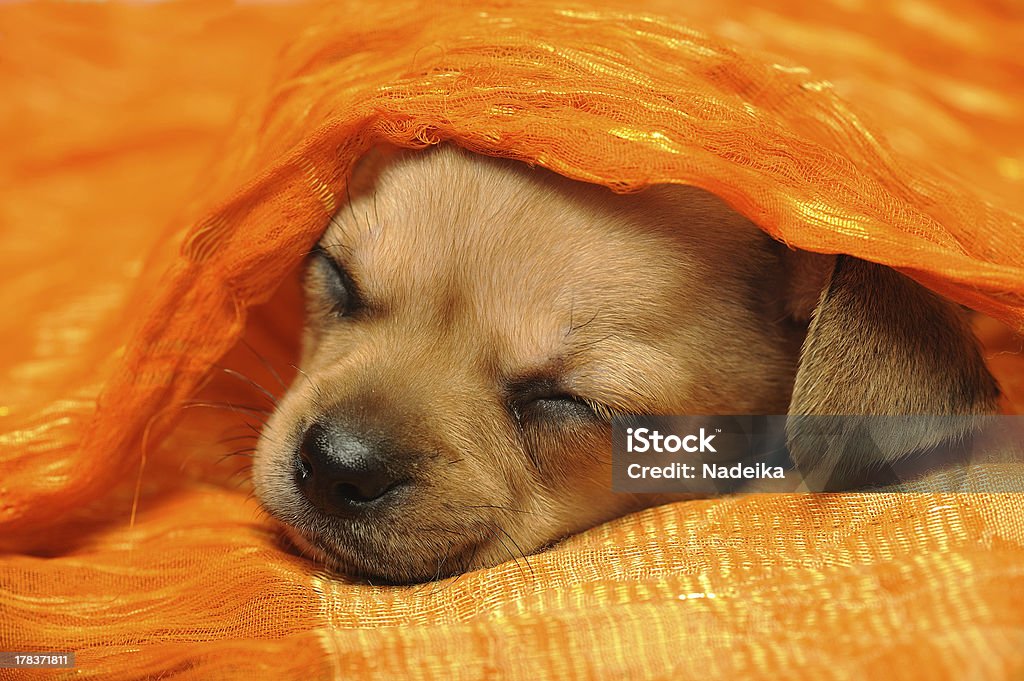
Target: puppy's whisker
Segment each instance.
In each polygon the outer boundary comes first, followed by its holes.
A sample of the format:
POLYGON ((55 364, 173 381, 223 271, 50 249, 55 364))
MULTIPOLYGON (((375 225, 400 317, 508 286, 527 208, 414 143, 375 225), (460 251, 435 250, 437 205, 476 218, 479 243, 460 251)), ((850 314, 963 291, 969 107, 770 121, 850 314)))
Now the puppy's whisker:
POLYGON ((249 377, 235 370, 217 365, 214 365, 227 374, 245 382, 255 388, 270 400, 272 404, 276 406, 278 403, 278 398, 260 384, 249 377))
POLYGON ((475 561, 479 551, 482 542, 476 542, 474 546, 473 550, 466 563, 466 568, 462 571, 464 572, 469 569, 475 561))
POLYGON ((265 441, 275 446, 281 446, 281 443, 274 437, 270 434, 271 428, 265 421, 261 423, 262 428, 258 427, 250 422, 245 422, 243 425, 252 431, 252 432, 258 443, 261 440, 265 441))
POLYGON ((443 569, 449 558, 452 549, 454 545, 453 541, 449 543, 445 553, 444 557, 439 565, 439 569, 435 576, 435 580, 436 580, 443 576, 443 569))
MULTIPOLYGON (((350 193, 350 185, 346 184, 345 191, 349 210, 349 214, 346 218, 340 210, 332 219, 330 227, 328 229, 329 232, 332 227, 340 231, 342 236, 351 239, 351 236, 347 227, 349 226, 358 231, 361 223, 355 213, 353 204, 350 193)), ((351 249, 346 247, 342 244, 336 244, 347 251, 351 253, 351 249)))
MULTIPOLYGON (((445 527, 429 525, 417 528, 422 532, 438 532, 457 538, 448 543, 448 547, 439 567, 443 567, 450 557, 450 553, 457 544, 464 544, 469 540, 469 536, 464 532, 445 527)), ((454 571, 455 579, 443 587, 442 591, 454 585, 468 569, 475 559, 483 540, 472 542, 472 550, 469 556, 462 559, 459 563, 458 569, 454 571)), ((440 569, 435 572, 432 581, 438 581, 442 576, 440 569)), ((430 595, 434 594, 432 590, 430 595)))
POLYGON ((467 573, 475 560, 481 544, 481 542, 474 543, 472 552, 460 565, 455 579, 448 583, 445 589, 453 588, 462 577, 463 575, 467 573))
POLYGON ((496 525, 495 527, 510 541, 517 550, 525 563, 530 572, 531 578, 536 579, 536 576, 532 567, 525 553, 511 535, 501 527, 496 525))
POLYGON ((190 402, 183 405, 181 409, 202 408, 222 409, 237 412, 244 412, 267 415, 273 413, 269 410, 246 405, 238 405, 226 402, 222 403, 214 402, 190 402))
POLYGON ((240 468, 239 470, 238 470, 227 476, 226 481, 233 484, 231 484, 232 489, 237 489, 247 482, 249 479, 249 475, 251 472, 251 465, 240 468))
POLYGON ((353 224, 359 224, 355 214, 354 207, 351 196, 351 179, 345 183, 345 191, 347 203, 352 220, 353 224))
POLYGON ((458 570, 456 570, 456 574, 455 579, 445 585, 443 589, 441 589, 441 593, 453 588, 455 585, 459 584, 459 581, 466 572, 466 564, 460 564, 458 570))
POLYGON ((218 458, 217 463, 222 463, 231 458, 240 457, 251 459, 253 456, 253 452, 255 452, 255 448, 246 448, 224 454, 218 458))
MULTIPOLYGON (((339 241, 327 243, 320 242, 316 245, 304 253, 303 256, 307 257, 317 253, 324 252, 329 253, 331 249, 339 249, 347 253, 351 253, 351 249, 343 243, 339 241)), ((333 222, 332 224, 342 227, 341 222, 333 222)))
POLYGON ((439 559, 431 580, 423 585, 425 588, 428 584, 432 587, 428 595, 431 596, 438 590, 438 581, 441 576, 444 563, 447 561, 454 543, 449 540, 444 554, 439 559))
POLYGON ((584 343, 579 344, 573 347, 568 353, 571 356, 582 355, 584 351, 600 345, 611 339, 616 337, 616 334, 612 333, 597 339, 584 343))
MULTIPOLYGON (((520 571, 524 579, 526 578, 526 572, 516 556, 496 532, 493 532, 491 536, 500 543, 520 571)), ((497 525, 492 525, 491 527, 496 530, 501 530, 497 525)))
POLYGON ((325 399, 325 396, 320 386, 315 382, 311 378, 304 370, 294 364, 289 364, 306 379, 317 395, 321 399, 325 399))
MULTIPOLYGON (((269 423, 265 422, 261 422, 261 428, 249 422, 244 422, 241 426, 249 429, 251 433, 244 436, 244 438, 248 438, 257 444, 262 440, 275 446, 282 446, 278 439, 272 434, 272 429, 269 423)), ((243 439, 241 436, 239 440, 243 439)))
POLYGON ((257 351, 254 346, 253 346, 244 339, 241 340, 243 344, 268 371, 275 380, 280 386, 282 390, 287 390, 287 386, 279 374, 274 368, 267 358, 257 351))
POLYGON ((587 327, 595 321, 600 314, 600 310, 595 311, 593 315, 584 323, 577 325, 574 324, 573 315, 573 311, 571 308, 570 313, 570 321, 568 330, 565 337, 567 338, 578 331, 587 327))
POLYGON ((235 442, 243 440, 251 440, 255 441, 259 438, 252 434, 245 434, 236 436, 223 438, 215 442, 218 444, 226 444, 231 442, 235 442))

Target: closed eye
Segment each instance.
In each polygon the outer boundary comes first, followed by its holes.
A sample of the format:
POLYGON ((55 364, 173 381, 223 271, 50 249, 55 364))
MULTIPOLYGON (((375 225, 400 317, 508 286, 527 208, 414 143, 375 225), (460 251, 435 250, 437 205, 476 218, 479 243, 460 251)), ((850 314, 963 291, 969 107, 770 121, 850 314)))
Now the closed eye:
POLYGON ((596 408, 594 403, 574 395, 558 395, 549 397, 538 398, 525 405, 525 411, 536 417, 542 417, 548 419, 556 419, 560 421, 573 420, 591 420, 603 418, 596 408))
POLYGON ((513 413, 519 422, 526 420, 543 421, 554 423, 610 421, 612 416, 611 409, 602 404, 563 390, 551 378, 531 378, 515 383, 509 389, 509 401, 513 413))
POLYGON ((318 245, 311 253, 308 275, 317 285, 312 293, 328 306, 331 314, 341 317, 349 316, 362 307, 361 300, 357 286, 342 264, 322 247, 318 245))

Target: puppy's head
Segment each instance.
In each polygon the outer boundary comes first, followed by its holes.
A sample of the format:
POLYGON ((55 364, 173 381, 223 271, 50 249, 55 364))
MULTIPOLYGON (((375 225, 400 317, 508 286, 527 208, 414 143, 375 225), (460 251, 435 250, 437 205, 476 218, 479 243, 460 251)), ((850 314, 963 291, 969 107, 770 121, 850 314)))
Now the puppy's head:
MULTIPOLYGON (((308 314, 300 373, 267 424, 256 453, 253 481, 262 504, 287 525, 295 542, 345 572, 393 582, 422 581, 516 558, 576 531, 664 499, 611 492, 610 421, 611 414, 785 413, 792 403, 800 414, 833 407, 829 399, 870 399, 854 366, 842 375, 843 385, 829 379, 827 356, 871 363, 873 357, 853 357, 837 338, 849 336, 850 290, 830 258, 792 264, 785 250, 716 198, 692 187, 657 187, 629 197, 509 162, 442 148, 424 152, 379 151, 364 161, 350 184, 351 202, 334 218, 308 263, 306 279, 308 314), (807 317, 815 305, 821 312, 807 334, 807 317), (805 333, 804 366, 797 374, 805 333)), ((906 279, 896 296, 926 294, 906 279)), ((920 389, 935 392, 934 380, 920 389)))
POLYGON ((787 405, 800 338, 783 324, 777 247, 763 233, 709 194, 690 188, 656 188, 638 195, 621 196, 538 169, 445 148, 424 152, 382 152, 365 161, 351 184, 352 202, 334 218, 307 265, 308 318, 300 373, 273 415, 259 444, 253 475, 262 504, 291 527, 296 540, 347 571, 398 582, 423 580, 517 557, 563 536, 656 501, 611 493, 609 420, 612 413, 780 413, 787 405))

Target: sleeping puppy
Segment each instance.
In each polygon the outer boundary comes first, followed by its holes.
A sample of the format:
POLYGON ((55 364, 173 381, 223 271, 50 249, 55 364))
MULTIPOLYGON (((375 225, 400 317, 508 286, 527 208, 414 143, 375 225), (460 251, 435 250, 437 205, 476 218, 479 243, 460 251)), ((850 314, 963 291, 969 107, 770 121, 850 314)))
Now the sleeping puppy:
MULTIPOLYGON (((994 410, 998 392, 959 309, 893 271, 857 260, 791 252, 712 195, 692 187, 660 186, 626 196, 520 164, 443 147, 421 152, 378 150, 362 162, 350 184, 351 202, 335 217, 309 260, 306 281, 308 311, 300 373, 268 422, 255 453, 254 485, 262 505, 285 525, 298 546, 343 572, 395 583, 418 582, 500 563, 607 520, 671 498, 612 493, 610 481, 610 419, 613 414, 983 414, 994 410)), ((939 427, 895 434, 890 456, 899 456, 950 436, 939 427)))

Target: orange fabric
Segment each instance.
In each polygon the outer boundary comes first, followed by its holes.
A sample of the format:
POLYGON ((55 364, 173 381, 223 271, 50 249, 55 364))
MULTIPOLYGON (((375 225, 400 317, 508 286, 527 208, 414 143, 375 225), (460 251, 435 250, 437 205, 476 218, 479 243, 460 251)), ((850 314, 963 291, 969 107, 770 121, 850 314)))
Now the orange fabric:
MULTIPOLYGON (((269 386, 276 381, 241 338, 290 378, 298 325, 294 267, 344 199, 344 181, 354 160, 377 139, 414 147, 449 139, 476 151, 537 163, 574 178, 632 191, 655 182, 693 183, 718 193, 776 237, 803 249, 847 253, 897 267, 935 290, 1024 332, 1024 21, 1011 2, 802 3, 791 0, 728 0, 685 7, 674 1, 389 2, 373 6, 352 2, 233 6, 225 3, 0 5, 0 141, 0 257, 6 280, 0 316, 0 550, 0 650, 77 650, 80 678, 563 678, 1019 678, 1024 672, 1024 500, 1019 496, 763 496, 672 505, 595 528, 543 554, 438 584, 400 589, 348 584, 281 550, 232 465, 218 462, 248 431, 240 414, 182 407, 187 400, 253 402, 253 389, 215 368, 231 366, 269 386)), ((992 359, 1012 401, 1021 399, 1020 338, 992 328, 1001 349, 992 359)))

